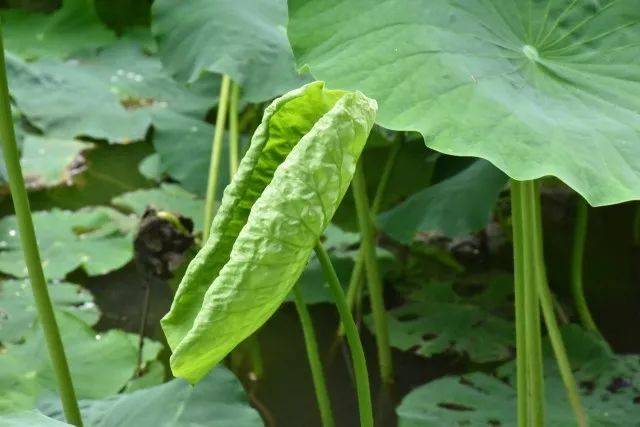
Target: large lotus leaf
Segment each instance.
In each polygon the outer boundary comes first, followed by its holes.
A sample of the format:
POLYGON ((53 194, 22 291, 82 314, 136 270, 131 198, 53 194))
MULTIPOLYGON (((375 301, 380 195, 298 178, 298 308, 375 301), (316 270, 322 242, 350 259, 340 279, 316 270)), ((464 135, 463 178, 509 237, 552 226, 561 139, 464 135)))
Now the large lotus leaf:
POLYGON ((112 200, 112 204, 120 208, 129 210, 140 216, 144 213, 147 207, 152 207, 156 209, 177 213, 193 220, 194 224, 194 228, 197 232, 202 230, 202 218, 204 210, 204 201, 175 184, 163 184, 158 188, 142 189, 120 195, 112 200))
POLYGON ((36 410, 30 410, 15 413, 7 414, 0 416, 0 426, 5 427, 68 427, 71 425, 51 418, 44 415, 40 412, 36 410))
POLYGON ((150 124, 150 114, 143 108, 126 108, 121 102, 117 94, 112 92, 109 81, 82 66, 78 61, 63 61, 56 59, 43 59, 27 64, 14 56, 7 56, 7 68, 10 90, 18 107, 28 118, 31 123, 51 137, 68 138, 84 136, 124 143, 143 139, 150 124))
MULTIPOLYGON (((474 362, 482 363, 506 360, 512 356, 515 345, 515 330, 514 323, 496 314, 500 309, 495 305, 509 303, 508 297, 514 287, 510 276, 499 276, 492 279, 486 288, 470 297, 462 297, 454 288, 451 283, 443 283, 435 282, 426 284, 423 288, 411 295, 411 300, 406 304, 388 311, 390 345, 404 351, 411 350, 416 354, 427 357, 446 352, 465 353, 474 362)), ((372 326, 371 319, 367 319, 367 325, 372 326)))
MULTIPOLYGON (((184 188, 198 195, 204 196, 206 192, 207 180, 211 155, 211 147, 214 127, 206 122, 168 110, 155 112, 153 120, 154 128, 153 144, 160 158, 160 167, 176 180, 181 183, 184 188)), ((229 162, 221 160, 220 164, 218 188, 220 197, 228 182, 229 172, 229 162)), ((222 159, 228 159, 227 144, 224 144, 223 149, 222 159)))
POLYGON ((308 76, 300 76, 295 68, 293 56, 286 34, 287 9, 285 0, 265 0, 257 2, 249 0, 192 0, 188 2, 178 2, 171 0, 158 0, 153 3, 153 31, 158 40, 162 60, 168 70, 180 80, 195 81, 205 72, 210 72, 230 75, 233 80, 242 86, 243 98, 251 102, 261 102, 295 88, 308 81, 308 76))
POLYGON ((87 72, 109 83, 109 90, 116 95, 123 105, 129 109, 166 109, 199 118, 204 118, 206 112, 216 104, 219 92, 220 78, 216 76, 210 75, 190 85, 183 84, 175 81, 163 67, 161 61, 157 56, 149 54, 139 42, 130 38, 126 38, 103 49, 96 55, 85 54, 76 56, 77 60, 87 72))
MULTIPOLYGON (((176 379, 161 385, 126 394, 121 394, 102 400, 86 400, 79 403, 85 425, 105 427, 122 427, 126 426, 147 427, 255 427, 264 425, 257 411, 250 406, 242 385, 225 367, 218 367, 195 386, 191 386, 184 380, 176 379)), ((57 408, 42 408, 44 412, 53 417, 62 419, 61 411, 57 408)))
MULTIPOLYGON (((111 208, 99 207, 73 211, 54 210, 34 212, 33 218, 45 276, 49 279, 62 279, 68 273, 80 267, 90 275, 102 275, 123 266, 132 258, 132 242, 131 233, 135 225, 135 219, 127 217, 111 208)), ((15 216, 9 216, 0 219, 0 271, 18 277, 27 277, 27 270, 24 261, 15 216)))
POLYGON ((502 172, 485 160, 478 160, 462 172, 415 194, 398 206, 380 216, 380 228, 386 233, 400 242, 409 243, 417 233, 437 231, 447 236, 454 237, 465 235, 485 227, 488 223, 500 192, 505 186, 507 178, 502 172))
POLYGON ((83 136, 123 143, 143 139, 151 122, 153 111, 170 109, 180 113, 202 118, 217 100, 218 79, 211 77, 200 81, 192 88, 173 80, 163 69, 158 59, 145 53, 140 45, 127 39, 102 50, 96 55, 83 54, 66 61, 55 59, 44 59, 31 63, 26 63, 12 55, 8 56, 8 67, 10 90, 17 105, 31 123, 50 136, 65 138, 83 136))
MULTIPOLYGON (((23 339, 32 328, 37 320, 38 316, 29 281, 25 280, 6 280, 0 281, 0 343, 17 342, 23 339)), ((94 302, 91 293, 80 286, 70 283, 63 282, 59 283, 53 283, 48 286, 49 295, 56 310, 71 313, 89 325, 93 325, 98 321, 100 313, 94 302)))
POLYGON ((239 343, 262 325, 274 312, 285 298, 304 270, 316 242, 329 222, 348 187, 375 116, 376 104, 361 93, 325 90, 323 83, 317 82, 293 91, 276 100, 268 107, 234 178, 225 191, 220 208, 212 223, 210 238, 188 267, 170 311, 161 322, 172 351, 171 364, 174 374, 192 381, 197 381, 239 343))
POLYGON ((25 135, 23 139, 21 158, 22 171, 29 190, 44 188, 71 182, 71 177, 81 171, 82 162, 81 153, 92 148, 92 144, 70 139, 64 139, 50 138, 32 135, 25 135))
POLYGON ((515 1, 479 0, 333 0, 329 1, 291 0, 289 35, 299 64, 309 64, 315 77, 325 80, 332 86, 360 90, 380 102, 379 124, 389 128, 420 131, 429 147, 448 154, 475 156, 489 160, 513 178, 520 180, 556 175, 596 206, 640 198, 640 37, 640 9, 636 0, 515 1))
POLYGON ((0 14, 2 19, 5 44, 8 49, 20 55, 26 59, 33 59, 44 56, 53 57, 66 57, 75 52, 90 48, 97 48, 112 43, 115 39, 115 35, 103 25, 96 13, 93 1, 81 0, 62 0, 62 7, 50 14, 28 12, 24 10, 3 10, 0 14))
MULTIPOLYGON (((115 330, 97 334, 85 323, 69 314, 59 312, 56 317, 59 325, 77 396, 82 399, 98 399, 113 395, 123 388, 136 372, 137 341, 124 332, 115 330)), ((29 409, 34 407, 38 397, 56 391, 56 380, 46 348, 45 339, 39 326, 26 338, 24 344, 8 344, 0 356, 0 412, 17 411, 21 409, 29 409)))
MULTIPOLYGON (((459 377, 447 377, 431 382, 416 389, 407 395, 397 409, 400 427, 433 427, 445 425, 485 425, 516 426, 516 392, 513 386, 514 374, 505 381, 483 373, 473 373, 459 377)), ((563 330, 563 336, 573 344, 568 346, 576 379, 580 385, 581 398, 593 426, 640 426, 640 406, 636 403, 640 385, 640 356, 621 356, 613 354, 606 344, 572 326, 563 330)), ((555 368, 556 364, 549 348, 545 361, 546 426, 575 426, 576 422, 560 377, 555 368)), ((513 371, 511 362, 508 368, 513 371)))

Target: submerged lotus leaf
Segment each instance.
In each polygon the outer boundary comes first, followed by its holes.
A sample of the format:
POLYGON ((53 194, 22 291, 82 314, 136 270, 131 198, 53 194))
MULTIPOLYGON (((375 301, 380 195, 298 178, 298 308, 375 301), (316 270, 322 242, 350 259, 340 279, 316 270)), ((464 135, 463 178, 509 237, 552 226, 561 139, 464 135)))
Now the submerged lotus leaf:
MULTIPOLYGON (((413 293, 408 303, 388 312, 390 344, 403 351, 411 350, 416 354, 427 357, 448 352, 466 354, 474 362, 483 363, 508 360, 513 354, 515 327, 513 322, 498 315, 502 304, 510 307, 509 296, 512 292, 513 286, 511 276, 501 275, 492 279, 481 292, 469 297, 462 297, 454 288, 452 283, 442 283, 436 282, 425 284, 422 289, 413 293)), ((372 326, 370 319, 366 319, 368 326, 372 326)))
POLYGON ((64 58, 77 51, 90 48, 94 49, 112 43, 115 39, 115 34, 108 29, 100 20, 95 9, 94 2, 85 0, 63 0, 61 8, 49 14, 38 13, 17 9, 0 11, 6 48, 29 60, 44 56, 64 58))
POLYGON ((62 139, 42 137, 28 134, 24 136, 22 145, 21 164, 24 177, 29 190, 51 187, 71 182, 72 176, 82 171, 83 163, 81 152, 94 148, 92 144, 71 139, 62 139))
POLYGON ((199 380, 234 347, 260 327, 276 311, 304 270, 317 240, 328 225, 352 178, 356 164, 372 126, 376 110, 375 102, 356 92, 326 90, 323 83, 317 82, 293 91, 276 100, 268 107, 232 182, 226 189, 219 210, 212 224, 210 238, 189 266, 176 294, 171 310, 161 323, 173 352, 170 365, 175 375, 193 381, 199 380))
MULTIPOLYGON (((80 267, 90 275, 102 275, 123 266, 133 257, 131 233, 136 221, 112 209, 104 207, 88 208, 77 211, 67 211, 55 209, 48 211, 39 211, 32 214, 39 246, 42 264, 45 275, 48 279, 62 279, 70 272, 80 267)), ((15 215, 0 219, 0 271, 18 277, 27 277, 27 271, 19 238, 15 215)))
MULTIPOLYGON (((0 280, 0 343, 17 342, 23 339, 33 327, 37 320, 38 316, 29 280, 0 280)), ((49 284, 48 291, 54 307, 59 311, 71 313, 87 324, 94 325, 100 317, 100 313, 89 291, 76 284, 62 282, 49 284)))
POLYGON ((296 69, 292 52, 286 35, 287 9, 285 0, 191 0, 187 2, 177 2, 173 0, 156 0, 153 5, 153 31, 157 38, 163 62, 168 70, 180 80, 193 82, 199 79, 204 72, 227 74, 242 87, 242 97, 251 102, 261 102, 300 86, 309 81, 309 77, 299 75, 296 69))
POLYGON ((556 176, 580 193, 593 205, 607 205, 640 198, 640 13, 637 0, 545 0, 541 1, 455 0, 333 0, 327 1, 289 0, 289 36, 299 65, 308 64, 313 75, 334 87, 360 90, 380 102, 379 123, 391 129, 420 131, 429 147, 448 154, 483 157, 515 179, 524 180, 550 175, 556 176))
MULTIPOLYGON (((56 316, 69 365, 77 397, 81 399, 99 399, 118 393, 134 375, 136 370, 137 342, 131 335, 119 330, 112 330, 98 334, 82 321, 71 314, 58 312, 56 316)), ((0 356, 0 413, 33 408, 39 397, 57 390, 55 376, 46 349, 45 338, 40 327, 36 327, 25 339, 24 343, 7 345, 0 356)))
MULTIPOLYGON (((86 400, 79 403, 85 425, 105 427, 119 427, 123 426, 152 427, 166 426, 177 427, 214 426, 257 427, 264 425, 258 412, 251 407, 241 383, 225 367, 218 367, 193 388, 185 381, 178 378, 163 384, 129 393, 121 394, 102 400, 86 400)), ((58 419, 63 419, 62 410, 58 408, 42 408, 47 414, 58 419)), ((59 401, 54 402, 59 406, 59 401)))
MULTIPOLYGON (((515 365, 511 362, 500 371, 509 371, 510 375, 505 380, 483 373, 474 373, 458 377, 447 377, 430 382, 414 390, 405 397, 397 410, 400 427, 435 427, 445 425, 492 425, 507 426, 516 425, 516 391, 512 386, 515 382, 515 365)), ((624 427, 638 424, 640 417, 640 405, 636 404, 640 385, 640 357, 636 355, 617 355, 600 339, 574 326, 563 328, 563 337, 569 344, 568 349, 576 382, 580 385, 581 398, 591 425, 598 426, 624 427)), ((546 425, 555 426, 575 426, 576 422, 550 348, 547 346, 545 359, 546 425)))

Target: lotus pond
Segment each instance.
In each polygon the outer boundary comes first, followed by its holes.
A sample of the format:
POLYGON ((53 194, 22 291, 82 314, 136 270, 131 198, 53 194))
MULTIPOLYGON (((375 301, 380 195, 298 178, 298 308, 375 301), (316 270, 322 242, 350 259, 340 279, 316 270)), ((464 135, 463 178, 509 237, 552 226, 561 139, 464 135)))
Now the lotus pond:
POLYGON ((233 427, 640 426, 640 108, 640 8, 636 0, 0 0, 0 138, 3 158, 0 169, 0 427, 94 426, 99 427, 233 427))

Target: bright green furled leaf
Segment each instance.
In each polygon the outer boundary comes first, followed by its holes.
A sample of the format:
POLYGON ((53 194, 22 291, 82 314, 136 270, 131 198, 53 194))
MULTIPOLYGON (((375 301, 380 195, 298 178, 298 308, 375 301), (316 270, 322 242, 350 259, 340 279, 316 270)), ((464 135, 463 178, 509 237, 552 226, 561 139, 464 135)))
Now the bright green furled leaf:
MULTIPOLYGON (((135 219, 127 217, 112 209, 103 207, 72 211, 55 210, 34 212, 33 218, 45 276, 49 279, 62 279, 68 273, 82 266, 88 275, 102 275, 123 266, 132 258, 132 245, 131 232, 135 226, 135 219)), ((15 215, 0 219, 0 271, 18 277, 27 277, 27 272, 19 239, 15 215)))
POLYGON ((297 73, 292 53, 286 34, 287 15, 286 0, 264 0, 257 2, 249 0, 192 0, 188 2, 177 2, 173 0, 156 0, 153 5, 153 31, 158 39, 162 60, 168 70, 180 80, 193 82, 199 79, 204 72, 227 74, 242 86, 244 99, 251 102, 261 102, 299 86, 310 79, 297 73))
POLYGON ((92 1, 82 0, 63 0, 61 8, 50 14, 35 13, 22 10, 5 10, 0 13, 2 19, 5 44, 7 49, 16 53, 29 60, 44 56, 64 58, 75 52, 90 48, 94 49, 112 43, 115 39, 115 35, 104 26, 97 15, 92 1))
MULTIPOLYGON (((433 427, 445 425, 485 425, 516 426, 516 393, 513 387, 514 377, 510 377, 510 383, 482 373, 474 373, 460 377, 448 377, 436 380, 416 389, 406 396, 397 410, 400 420, 399 427, 433 427)), ((584 405, 591 425, 616 427, 639 426, 640 407, 637 403, 637 391, 640 386, 640 356, 615 356, 605 343, 574 326, 563 329, 563 337, 572 344, 567 346, 584 405)), ((568 401, 565 389, 555 367, 557 363, 549 351, 545 360, 546 426, 575 426, 576 422, 568 401)))
POLYGON ((120 208, 126 209, 136 213, 139 217, 143 214, 147 207, 152 207, 156 209, 177 213, 194 220, 195 230, 202 231, 202 215, 204 211, 204 201, 175 184, 162 184, 160 188, 143 189, 121 195, 112 200, 112 204, 120 208))
MULTIPOLYGON (((16 342, 24 338, 37 320, 37 313, 29 281, 25 280, 4 280, 0 282, 0 343, 16 342)), ((93 301, 91 293, 80 286, 70 283, 51 283, 48 288, 49 294, 56 309, 64 312, 71 313, 89 325, 94 325, 98 320, 100 316, 99 310, 93 301)))
POLYGON ((174 375, 196 382, 239 343, 262 325, 274 312, 285 298, 304 270, 316 242, 329 222, 348 187, 375 116, 376 104, 358 92, 328 91, 320 81, 293 91, 276 100, 268 107, 232 182, 227 188, 212 226, 209 240, 191 263, 178 290, 170 312, 161 323, 173 352, 171 364, 174 375))
MULTIPOLYGON (((77 396, 81 399, 99 399, 115 394, 125 386, 135 373, 137 348, 136 341, 123 331, 113 330, 96 335, 88 325, 71 315, 59 312, 56 317, 59 325, 77 396)), ((56 390, 56 382, 41 329, 38 328, 25 338, 24 344, 8 345, 0 356, 0 413, 33 408, 39 396, 56 390)))
POLYGON ((36 410, 30 410, 16 413, 8 414, 0 416, 0 427, 64 427, 70 427, 71 425, 48 417, 44 415, 36 410))
POLYGON ((491 281, 482 292, 471 297, 463 297, 458 294, 450 283, 429 283, 411 296, 411 301, 405 305, 389 311, 389 330, 390 344, 403 351, 413 349, 415 353, 427 357, 446 352, 466 353, 474 362, 482 363, 506 360, 513 355, 515 332, 514 323, 494 314, 495 309, 494 305, 500 303, 508 303, 508 295, 512 292, 513 284, 510 277, 499 276, 491 281))
POLYGON ((489 221, 499 194, 507 182, 507 177, 490 163, 483 160, 478 160, 462 172, 446 180, 425 189, 415 194, 403 203, 380 217, 380 228, 392 237, 403 243, 410 243, 416 234, 420 232, 437 231, 447 236, 454 237, 465 235, 485 227, 489 221))
POLYGON ((29 190, 55 186, 71 182, 71 177, 79 171, 75 160, 81 160, 80 156, 81 152, 93 148, 92 144, 82 142, 70 139, 61 139, 49 138, 32 135, 26 135, 23 140, 22 148, 21 163, 24 177, 29 190))
POLYGON ((360 90, 380 102, 379 123, 387 128, 420 131, 429 147, 448 154, 483 157, 514 178, 520 180, 555 175, 596 205, 611 204, 640 198, 640 44, 640 10, 637 0, 545 0, 541 1, 453 0, 332 0, 328 1, 290 0, 289 36, 299 64, 308 64, 315 77, 327 81, 330 86, 360 90))
MULTIPOLYGON (((123 427, 127 426, 146 427, 253 427, 264 426, 260 416, 250 405, 241 384, 226 368, 218 367, 193 388, 184 380, 176 379, 164 384, 130 393, 122 394, 103 400, 80 402, 84 425, 106 427, 123 427)), ((62 418, 61 411, 58 408, 44 411, 56 418, 62 418)))

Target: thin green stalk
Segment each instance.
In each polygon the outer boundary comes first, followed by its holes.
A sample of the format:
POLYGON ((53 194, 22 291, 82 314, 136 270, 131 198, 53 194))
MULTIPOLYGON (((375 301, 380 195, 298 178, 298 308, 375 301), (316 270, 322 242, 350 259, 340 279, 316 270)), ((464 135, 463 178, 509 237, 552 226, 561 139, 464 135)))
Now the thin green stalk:
POLYGON ((544 261, 543 246, 543 238, 539 189, 536 183, 532 183, 529 195, 534 218, 532 226, 533 234, 533 252, 536 283, 545 323, 561 376, 567 392, 569 400, 579 426, 584 427, 588 425, 587 417, 581 402, 575 380, 573 376, 570 364, 558 325, 553 305, 552 296, 548 285, 544 261))
POLYGON ((82 427, 82 422, 63 345, 55 317, 42 267, 25 185, 20 164, 18 150, 15 139, 6 74, 6 68, 3 43, 0 35, 0 136, 13 203, 25 261, 40 322, 44 335, 49 355, 57 382, 66 420, 71 424, 82 427))
POLYGON ((524 302, 525 330, 527 378, 528 418, 532 426, 544 426, 544 393, 540 322, 540 311, 538 294, 536 286, 536 272, 534 258, 534 239, 535 207, 533 203, 533 181, 525 181, 514 185, 521 187, 519 192, 521 199, 520 203, 522 223, 522 231, 521 235, 524 252, 523 274, 524 278, 524 302))
POLYGON ((219 170, 223 139, 229 99, 230 79, 228 75, 223 75, 221 84, 214 136, 213 139, 205 203, 203 239, 206 242, 209 236, 210 229, 216 208, 216 203, 217 187, 219 176, 219 170))
POLYGON ((316 398, 323 426, 326 427, 333 427, 335 424, 332 413, 330 400, 328 392, 318 349, 317 341, 311 317, 305 303, 301 292, 299 286, 295 286, 293 290, 294 300, 299 317, 304 337, 306 350, 312 376, 316 398))
POLYGON ((347 304, 343 290, 336 273, 331 263, 329 256, 321 243, 317 243, 314 249, 333 297, 342 323, 345 329, 345 334, 351 351, 351 355, 354 373, 356 381, 356 385, 361 427, 373 427, 373 412, 370 391, 368 373, 364 351, 355 322, 347 304))
MULTIPOLYGON (((382 172, 370 210, 374 217, 379 211, 386 191, 387 185, 397 157, 401 144, 401 140, 399 139, 394 142, 382 172)), ((361 292, 361 288, 364 283, 363 277, 364 265, 364 246, 360 246, 359 250, 356 256, 354 267, 351 274, 350 281, 347 292, 347 299, 349 306, 352 311, 356 303, 356 299, 361 292)), ((342 328, 338 332, 338 337, 343 335, 342 328)))
POLYGON ((516 182, 512 180, 511 189, 512 223, 513 234, 515 297, 516 344, 517 394, 517 418, 519 427, 527 427, 528 410, 527 397, 528 384, 527 383, 527 352, 525 336, 525 303, 524 247, 522 229, 521 186, 516 182))
POLYGON ((238 115, 238 111, 239 93, 240 89, 238 84, 231 82, 229 106, 229 150, 230 172, 231 177, 233 177, 237 171, 239 163, 239 138, 238 115))
POLYGON ((389 384, 393 382, 393 368, 388 336, 388 326, 384 304, 382 280, 377 259, 372 219, 367 195, 362 162, 358 162, 352 183, 352 190, 355 202, 361 237, 361 243, 364 253, 364 263, 369 290, 378 354, 381 379, 384 384, 389 384))
POLYGON ((583 274, 584 254, 588 223, 588 208, 586 202, 579 196, 577 203, 573 247, 572 252, 571 275, 572 290, 575 307, 582 325, 587 329, 600 334, 598 329, 589 310, 584 292, 583 274))

